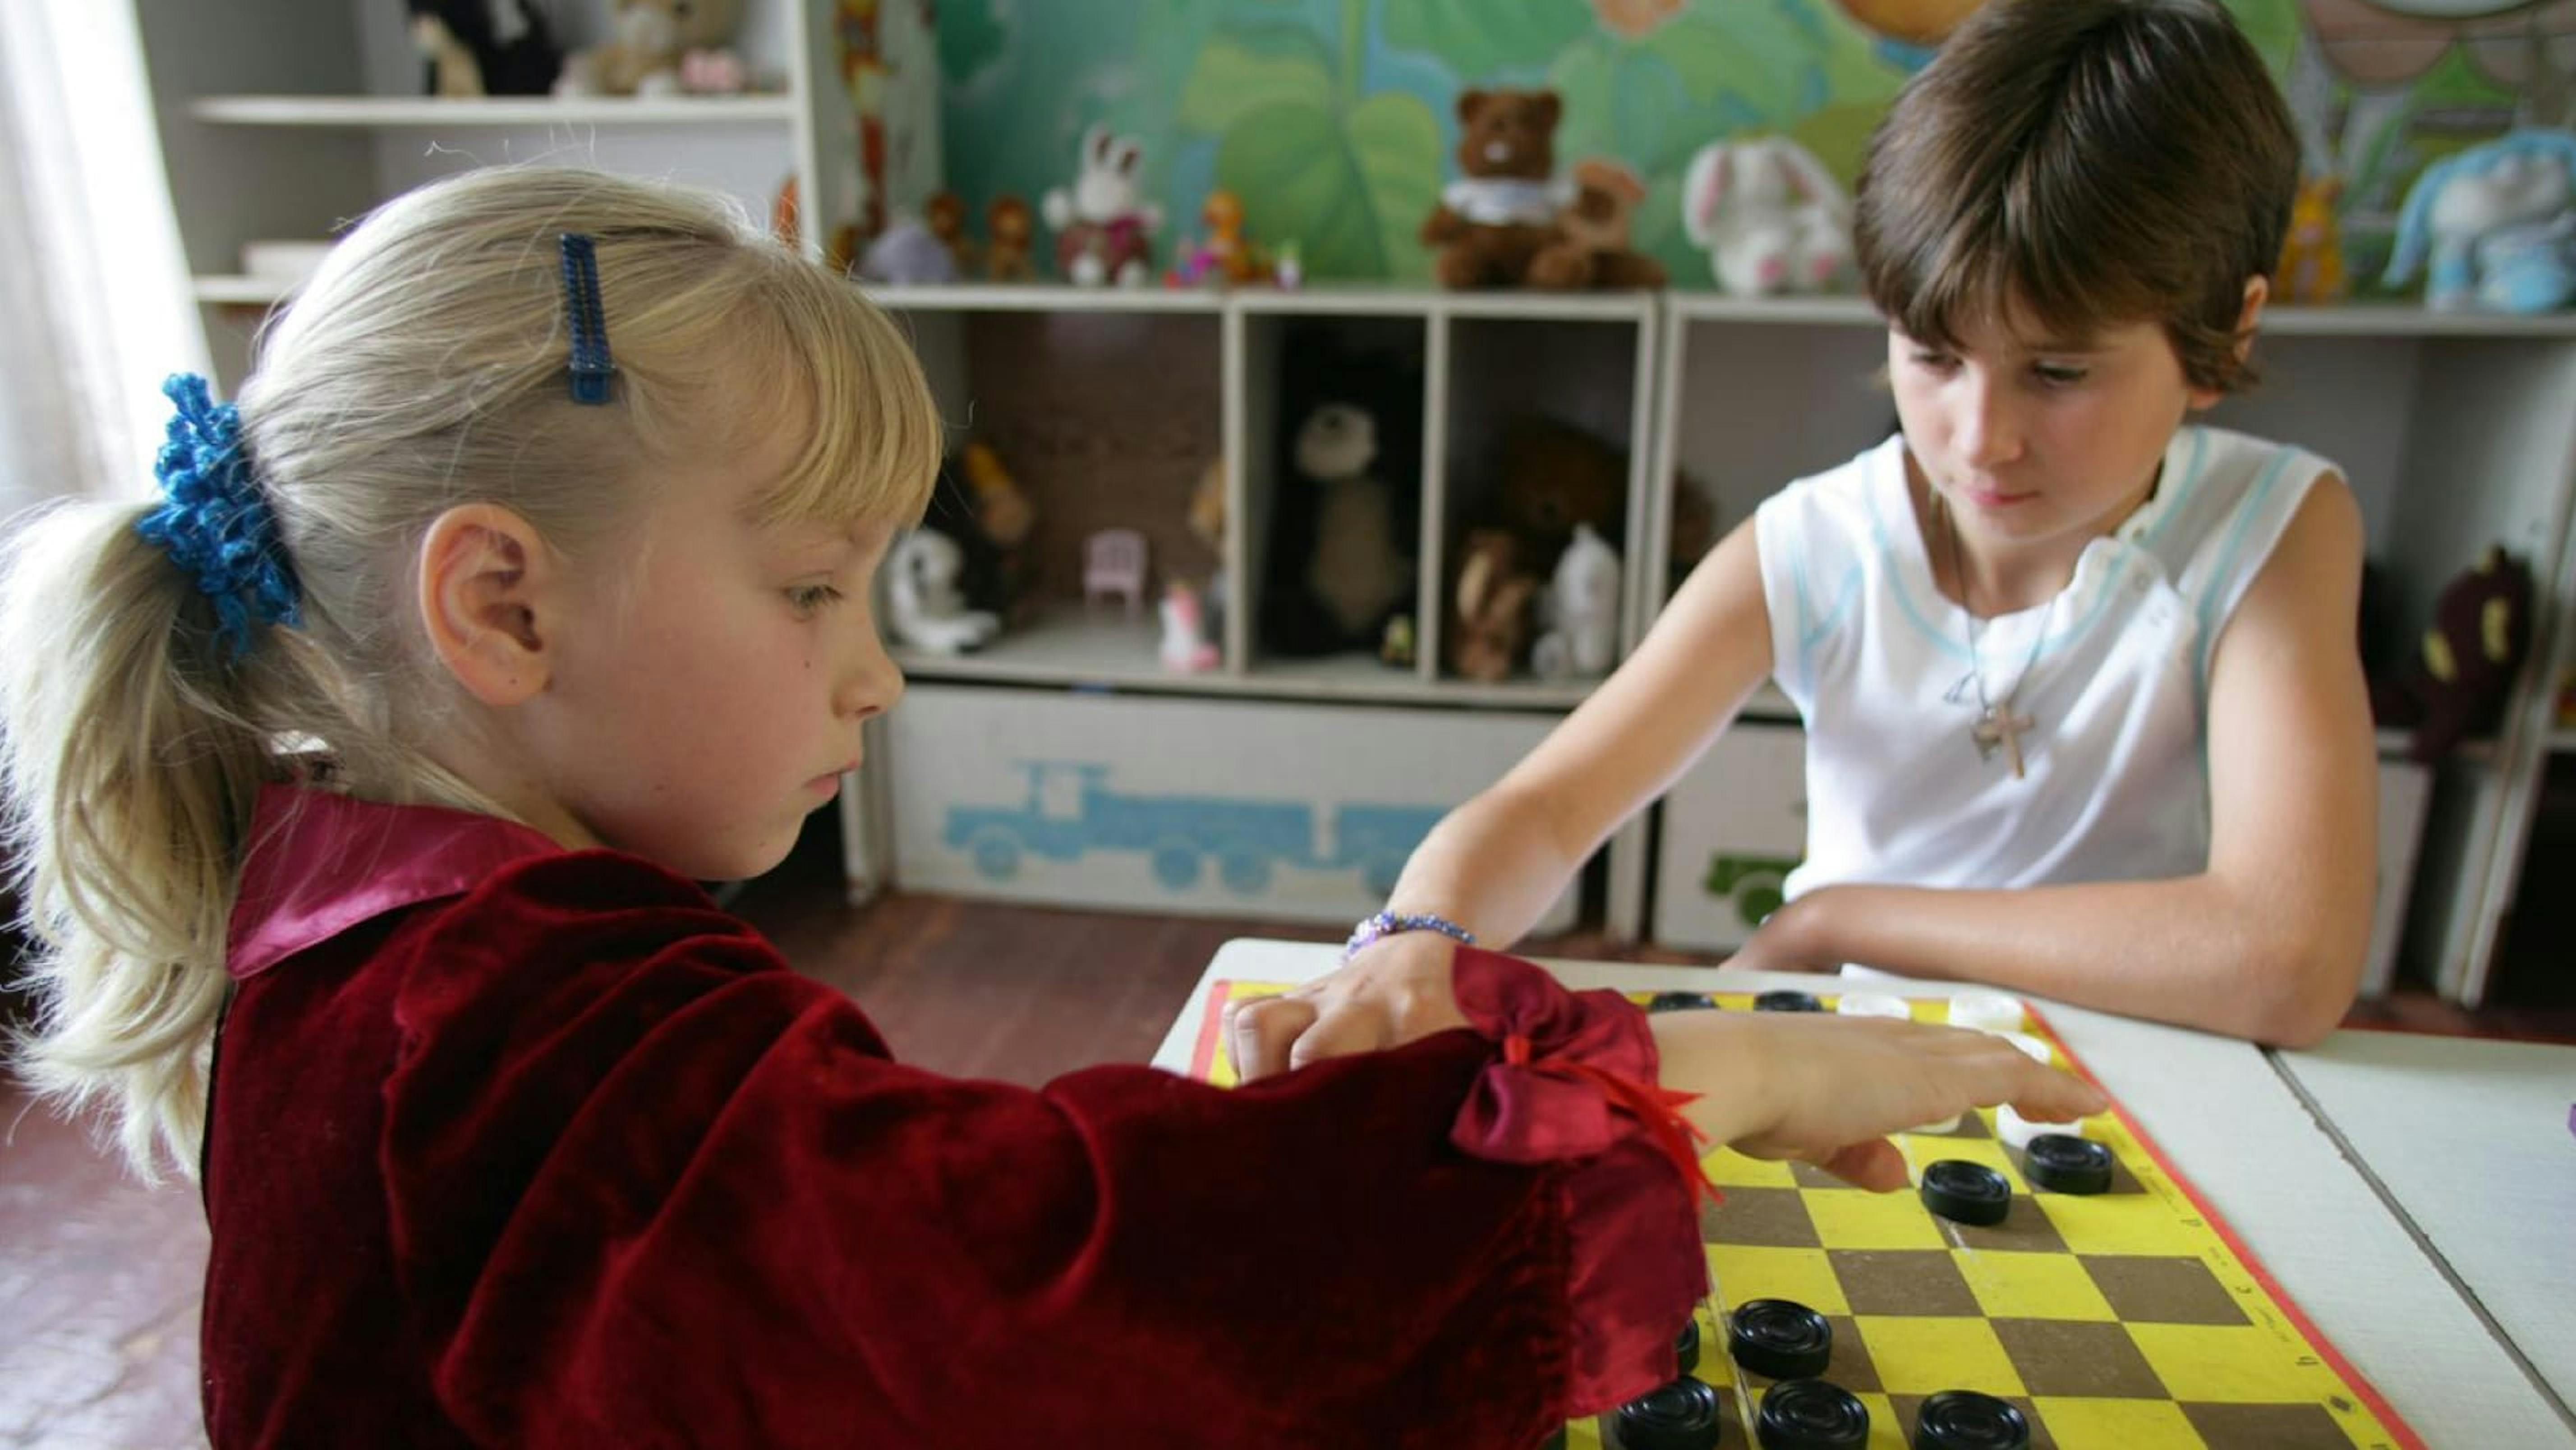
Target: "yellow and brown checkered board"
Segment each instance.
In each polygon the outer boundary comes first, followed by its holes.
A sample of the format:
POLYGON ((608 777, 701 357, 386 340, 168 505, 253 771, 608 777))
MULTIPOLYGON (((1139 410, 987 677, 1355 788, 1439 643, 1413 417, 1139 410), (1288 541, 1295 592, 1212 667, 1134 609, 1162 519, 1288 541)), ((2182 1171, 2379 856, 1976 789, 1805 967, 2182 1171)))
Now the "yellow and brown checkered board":
MULTIPOLYGON (((2024 1410, 2037 1450, 2145 1450, 2165 1446, 2233 1450, 2349 1450, 2353 1447, 2421 1447, 2415 1435, 2307 1321, 2115 1104, 2111 1112, 2086 1123, 2086 1134, 2113 1150, 2114 1184, 2100 1196, 2033 1193, 1987 1112, 1967 1116, 1953 1134, 1905 1134, 1897 1140, 1915 1170, 1947 1157, 1996 1167, 2015 1189, 2007 1219, 1988 1229, 1936 1217, 1913 1192, 1878 1194, 1852 1188, 1808 1165, 1764 1162, 1721 1149, 1705 1160, 1725 1202, 1701 1208, 1715 1303, 1702 1306, 1700 1376, 1717 1387, 1737 1421, 1725 1443, 1753 1445, 1748 1413, 1770 1381, 1734 1367, 1725 1352, 1722 1309, 1760 1298, 1790 1299, 1822 1313, 1834 1328, 1832 1362, 1823 1377, 1857 1395, 1870 1412, 1872 1450, 1906 1447, 1921 1400, 1944 1389, 1971 1389, 2005 1398, 2024 1410)), ((1276 993, 1275 985, 1223 982, 1212 990, 1193 1065, 1197 1076, 1231 1084, 1231 1066, 1217 1049, 1219 1015, 1227 999, 1276 993)), ((2027 1024, 2066 1067, 2074 1061, 2035 1011, 2027 1024)), ((1599 1424, 1570 1426, 1569 1447, 1611 1444, 1599 1424)), ((1918 1019, 1942 1020, 1939 998, 1911 1002, 1918 1019)), ((1714 1006, 1749 1010, 1750 996, 1717 994, 1714 1006)))

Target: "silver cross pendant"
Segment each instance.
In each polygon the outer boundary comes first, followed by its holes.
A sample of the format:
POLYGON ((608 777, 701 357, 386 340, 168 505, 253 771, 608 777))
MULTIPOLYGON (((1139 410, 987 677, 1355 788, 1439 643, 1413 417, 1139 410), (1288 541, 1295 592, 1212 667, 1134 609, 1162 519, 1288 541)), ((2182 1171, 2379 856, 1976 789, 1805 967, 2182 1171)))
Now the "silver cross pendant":
POLYGON ((2015 780, 2025 778, 2024 762, 2019 743, 2020 736, 2034 727, 2035 722, 2031 717, 2014 714, 2009 703, 1987 705, 1972 726, 1972 737, 1982 760, 1990 761, 1998 747, 2005 752, 2015 780))

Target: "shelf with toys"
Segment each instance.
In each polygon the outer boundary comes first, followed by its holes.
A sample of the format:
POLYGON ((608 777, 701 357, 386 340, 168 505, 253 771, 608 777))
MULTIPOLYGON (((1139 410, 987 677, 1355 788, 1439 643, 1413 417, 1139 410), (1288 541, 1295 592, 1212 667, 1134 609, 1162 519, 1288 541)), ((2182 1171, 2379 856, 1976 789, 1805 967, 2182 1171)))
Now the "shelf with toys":
MULTIPOLYGON (((911 23, 914 9, 893 6, 869 36, 850 36, 833 0, 458 0, 400 6, 381 0, 260 0, 248 7, 142 0, 136 10, 170 189, 222 392, 239 385, 262 310, 292 295, 341 227, 385 199, 430 180, 485 164, 550 159, 620 172, 673 176, 724 191, 823 255, 862 213, 870 177, 862 173, 861 124, 902 125, 886 115, 862 116, 851 91, 864 68, 898 52, 929 54, 928 35, 887 33, 911 23), (627 24, 650 11, 666 11, 668 44, 639 40, 655 27, 627 24)), ((911 96, 877 74, 872 94, 911 96)))
POLYGON ((191 107, 193 116, 210 123, 241 126, 436 129, 505 127, 612 126, 692 126, 706 124, 786 124, 797 114, 794 99, 784 94, 657 97, 479 97, 469 98, 277 95, 206 96, 191 107))

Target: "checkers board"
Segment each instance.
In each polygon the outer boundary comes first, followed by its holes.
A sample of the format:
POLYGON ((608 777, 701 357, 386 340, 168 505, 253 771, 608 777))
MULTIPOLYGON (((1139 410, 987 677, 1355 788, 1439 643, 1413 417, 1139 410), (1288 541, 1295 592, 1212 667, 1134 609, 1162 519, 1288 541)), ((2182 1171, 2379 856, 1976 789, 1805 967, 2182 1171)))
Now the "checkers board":
MULTIPOLYGON (((2084 1134, 2112 1149, 2113 1184, 2098 1196, 2033 1193, 1988 1110, 1965 1115, 1951 1132, 1897 1135, 1914 1176, 1937 1159, 1963 1159, 1998 1169, 2014 1189, 2006 1220, 1986 1229, 1935 1217, 1914 1192, 1870 1193, 1804 1164, 1766 1162, 1721 1149, 1704 1160, 1725 1201, 1700 1207, 1713 1294, 1700 1311, 1700 1376, 1727 1404, 1726 1446, 1755 1446, 1749 1415, 1771 1382, 1727 1358, 1726 1311, 1755 1299, 1789 1299, 1823 1313, 1835 1332, 1825 1379, 1856 1395, 1870 1412, 1870 1450, 1908 1446, 1917 1405, 1942 1390, 1971 1389, 2012 1401, 2029 1418, 2033 1450, 2146 1450, 2164 1446, 2232 1450, 2372 1450, 2423 1445, 2380 1396, 2326 1341, 2121 1107, 2112 1086, 2095 1080, 2113 1100, 2110 1112, 2085 1120, 2084 1134)), ((1192 1075, 1226 1086, 1236 1081, 1219 1045, 1224 1004, 1284 990, 1273 983, 1212 982, 1191 1059, 1192 1075)), ((2056 1063, 2090 1078, 2035 1010, 2025 1010, 2024 1031, 2048 1044, 2056 1063)), ((1615 1446, 1604 1416, 1569 1427, 1569 1447, 1615 1446)), ((1908 999, 1917 1020, 1943 1021, 1943 998, 1908 999)), ((1716 1009, 1749 1010, 1751 994, 1712 993, 1716 1009)))

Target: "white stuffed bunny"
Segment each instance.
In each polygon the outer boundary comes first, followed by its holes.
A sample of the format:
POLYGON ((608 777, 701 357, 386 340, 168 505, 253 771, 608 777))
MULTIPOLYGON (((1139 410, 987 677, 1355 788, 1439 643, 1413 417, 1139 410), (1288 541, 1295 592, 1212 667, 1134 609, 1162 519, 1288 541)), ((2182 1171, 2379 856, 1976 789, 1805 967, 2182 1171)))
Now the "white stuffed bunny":
POLYGON ((953 655, 980 646, 1000 632, 1000 619, 992 613, 967 609, 958 581, 965 560, 957 541, 932 529, 916 529, 895 545, 885 571, 888 577, 888 623, 899 642, 931 653, 953 655))
POLYGON ((1140 182, 1141 150, 1135 139, 1114 137, 1105 125, 1094 125, 1085 134, 1080 157, 1080 170, 1073 188, 1051 188, 1042 199, 1043 218, 1057 234, 1057 260, 1068 280, 1087 287, 1113 281, 1122 286, 1143 286, 1152 276, 1151 238, 1162 222, 1160 206, 1143 200, 1140 182))
POLYGON ((1558 562, 1551 586, 1539 603, 1543 632, 1532 647, 1532 670, 1542 678, 1598 677, 1608 673, 1616 654, 1622 565, 1617 554, 1588 524, 1576 524, 1574 537, 1558 562))
POLYGON ((1849 202, 1821 162, 1793 140, 1769 135, 1735 143, 1715 142, 1699 150, 1688 169, 1683 188, 1683 221, 1692 243, 1711 249, 1714 278, 1728 294, 1755 296, 1794 291, 1827 291, 1841 284, 1853 269, 1849 202))

